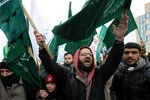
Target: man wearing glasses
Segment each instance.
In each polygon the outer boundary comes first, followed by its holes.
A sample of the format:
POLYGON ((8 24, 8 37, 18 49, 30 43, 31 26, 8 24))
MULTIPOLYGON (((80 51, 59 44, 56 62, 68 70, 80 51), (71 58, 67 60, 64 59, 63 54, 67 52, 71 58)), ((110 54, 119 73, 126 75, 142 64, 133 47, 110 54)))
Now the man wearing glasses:
POLYGON ((115 40, 114 44, 106 61, 100 68, 101 69, 96 69, 96 62, 94 58, 93 54, 90 48, 86 46, 84 46, 78 49, 74 55, 73 64, 74 68, 73 66, 74 71, 69 72, 65 70, 53 60, 51 59, 41 43, 42 42, 44 41, 43 35, 35 31, 34 34, 35 32, 36 39, 39 46, 40 50, 39 56, 46 71, 54 76, 58 81, 62 88, 64 88, 64 92, 66 99, 64 100, 105 100, 104 90, 104 86, 106 82, 113 74, 117 68, 121 60, 123 52, 123 45, 124 47, 123 39, 125 34, 127 30, 128 24, 128 17, 126 14, 122 14, 122 19, 119 26, 117 28, 114 24, 113 27, 113 31, 115 36, 115 40))

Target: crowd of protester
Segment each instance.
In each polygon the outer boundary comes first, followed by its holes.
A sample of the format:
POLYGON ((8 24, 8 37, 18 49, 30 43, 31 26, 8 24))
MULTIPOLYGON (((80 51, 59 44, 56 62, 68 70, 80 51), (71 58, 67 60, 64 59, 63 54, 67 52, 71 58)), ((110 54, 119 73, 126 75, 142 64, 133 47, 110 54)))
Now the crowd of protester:
POLYGON ((129 17, 123 12, 122 18, 118 26, 113 25, 113 31, 115 38, 114 44, 106 53, 103 57, 101 64, 97 64, 95 60, 94 55, 91 49, 87 46, 83 46, 76 51, 74 55, 70 53, 64 53, 64 64, 60 64, 53 60, 48 54, 46 50, 42 44, 45 40, 43 35, 35 31, 34 33, 36 38, 37 43, 39 46, 39 55, 43 69, 39 71, 39 76, 41 80, 43 88, 38 91, 31 87, 30 83, 27 82, 9 68, 8 68, 6 63, 6 59, 3 59, 0 64, 0 100, 150 100, 150 65, 149 60, 150 56, 145 56, 145 50, 142 43, 140 44, 133 42, 129 42, 124 45, 124 37, 127 30, 128 26, 129 17))

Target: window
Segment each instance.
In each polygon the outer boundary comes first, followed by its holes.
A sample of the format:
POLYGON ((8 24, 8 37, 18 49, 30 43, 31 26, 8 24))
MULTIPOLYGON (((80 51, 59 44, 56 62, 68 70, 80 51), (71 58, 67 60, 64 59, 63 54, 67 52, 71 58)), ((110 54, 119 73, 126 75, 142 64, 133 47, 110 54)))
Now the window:
POLYGON ((150 18, 150 13, 146 13, 145 16, 146 19, 150 18))
POLYGON ((149 42, 150 40, 150 35, 147 35, 146 38, 147 42, 149 42))
POLYGON ((150 24, 147 24, 146 27, 147 30, 150 30, 150 24))

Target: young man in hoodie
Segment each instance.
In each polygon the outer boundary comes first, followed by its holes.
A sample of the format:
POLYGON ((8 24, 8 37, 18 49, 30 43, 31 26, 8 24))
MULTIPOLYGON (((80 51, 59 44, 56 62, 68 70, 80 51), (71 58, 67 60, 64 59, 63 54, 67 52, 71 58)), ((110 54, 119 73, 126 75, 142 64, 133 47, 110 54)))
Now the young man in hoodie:
POLYGON ((143 59, 145 58, 141 57, 142 50, 140 45, 136 43, 132 42, 128 42, 124 47, 124 51, 122 59, 122 63, 120 65, 118 69, 115 73, 113 78, 112 85, 110 89, 111 97, 112 100, 150 100, 150 64, 148 60, 149 59, 143 59))
POLYGON ((114 24, 113 26, 113 30, 115 37, 115 41, 109 56, 106 62, 102 66, 100 69, 96 69, 96 66, 94 58, 92 51, 89 47, 85 46, 82 47, 78 49, 74 55, 73 64, 73 71, 67 71, 65 70, 53 60, 51 59, 46 51, 43 47, 42 43, 40 43, 44 41, 43 35, 39 33, 35 32, 36 39, 39 46, 40 50, 39 56, 42 61, 43 66, 44 66, 46 71, 51 74, 57 79, 59 84, 64 88, 65 100, 105 100, 104 91, 104 86, 106 82, 112 75, 115 71, 121 60, 123 52, 123 45, 124 47, 123 39, 125 34, 127 30, 128 24, 128 17, 126 14, 122 14, 122 19, 119 26, 117 28, 114 24))

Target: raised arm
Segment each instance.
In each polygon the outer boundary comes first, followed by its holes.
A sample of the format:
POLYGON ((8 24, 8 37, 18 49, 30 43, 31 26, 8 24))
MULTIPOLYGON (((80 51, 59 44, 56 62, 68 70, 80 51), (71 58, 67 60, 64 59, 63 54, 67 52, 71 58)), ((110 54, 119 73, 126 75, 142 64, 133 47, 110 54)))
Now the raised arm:
POLYGON ((115 38, 115 40, 122 41, 124 40, 124 37, 126 32, 128 28, 128 24, 129 18, 125 12, 122 14, 122 18, 118 27, 117 28, 114 24, 112 25, 115 38))
POLYGON ((124 13, 122 14, 122 18, 118 27, 114 25, 111 27, 113 27, 114 37, 115 35, 115 40, 114 45, 113 45, 108 57, 102 68, 103 68, 103 73, 104 71, 103 75, 104 73, 105 81, 106 81, 110 78, 118 67, 122 58, 123 52, 124 42, 123 42, 125 34, 127 30, 128 24, 128 19, 129 19, 127 15, 124 13))
POLYGON ((56 77, 57 80, 61 82, 62 82, 66 79, 64 79, 65 77, 65 72, 62 67, 61 68, 59 64, 58 64, 53 60, 52 60, 43 46, 42 42, 45 42, 43 35, 35 31, 34 32, 34 33, 36 37, 37 44, 39 45, 39 56, 41 60, 46 72, 51 74, 55 77, 56 77))

